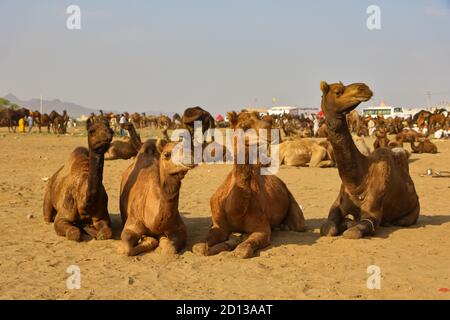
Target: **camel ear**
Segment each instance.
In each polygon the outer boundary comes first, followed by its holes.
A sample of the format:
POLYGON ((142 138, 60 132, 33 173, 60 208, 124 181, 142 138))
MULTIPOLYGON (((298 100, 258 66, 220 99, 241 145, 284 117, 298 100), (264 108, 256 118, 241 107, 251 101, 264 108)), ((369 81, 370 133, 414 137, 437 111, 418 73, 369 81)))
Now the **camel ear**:
POLYGON ((86 129, 88 132, 92 124, 92 119, 90 118, 88 118, 86 122, 86 129))
POLYGON ((234 111, 230 112, 228 112, 227 115, 228 120, 230 123, 232 128, 234 128, 237 124, 238 120, 238 116, 236 112, 234 111))
POLYGON ((159 153, 162 153, 163 149, 168 142, 166 141, 168 140, 162 139, 158 139, 156 143, 156 147, 159 153))
POLYGON ((329 91, 329 85, 324 81, 322 81, 320 85, 321 90, 324 95, 328 95, 327 94, 329 91))

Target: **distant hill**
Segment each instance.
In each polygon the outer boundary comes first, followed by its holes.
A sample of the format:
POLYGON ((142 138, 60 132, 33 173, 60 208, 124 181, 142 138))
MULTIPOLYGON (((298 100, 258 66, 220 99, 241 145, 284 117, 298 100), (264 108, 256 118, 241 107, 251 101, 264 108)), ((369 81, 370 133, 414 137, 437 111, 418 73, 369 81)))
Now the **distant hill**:
MULTIPOLYGON (((43 106, 43 113, 49 113, 53 110, 57 111, 58 113, 62 113, 63 110, 67 110, 68 114, 72 117, 77 118, 84 114, 87 115, 93 112, 98 112, 98 110, 84 107, 72 102, 64 102, 58 99, 50 100, 44 100, 44 98, 42 102, 43 106)), ((26 108, 39 111, 40 107, 40 99, 35 98, 28 100, 22 100, 12 94, 9 94, 3 97, 9 100, 10 102, 26 108)), ((103 110, 106 112, 108 110, 103 110)))
MULTIPOLYGON (((59 113, 63 113, 63 110, 67 110, 69 115, 74 118, 78 118, 82 115, 88 115, 93 112, 97 114, 99 110, 85 107, 72 102, 68 102, 62 101, 58 99, 48 100, 43 99, 43 113, 50 113, 53 109, 59 113)), ((40 99, 36 98, 31 99, 27 100, 22 100, 17 97, 13 94, 7 94, 4 98, 8 100, 13 104, 16 104, 20 106, 28 109, 35 110, 39 111, 40 107, 40 99)), ((171 116, 176 112, 168 111, 147 111, 146 114, 149 115, 154 115, 165 114, 171 116)), ((118 111, 114 110, 103 109, 104 113, 111 112, 118 113, 118 111)))

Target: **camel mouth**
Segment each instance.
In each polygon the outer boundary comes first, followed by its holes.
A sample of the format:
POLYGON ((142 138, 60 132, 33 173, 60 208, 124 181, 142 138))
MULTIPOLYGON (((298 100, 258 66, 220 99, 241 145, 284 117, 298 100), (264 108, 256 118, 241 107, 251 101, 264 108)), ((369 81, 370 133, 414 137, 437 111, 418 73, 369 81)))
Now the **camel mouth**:
POLYGON ((110 142, 103 142, 101 143, 97 143, 92 146, 92 149, 97 153, 104 153, 108 150, 110 146, 110 142))

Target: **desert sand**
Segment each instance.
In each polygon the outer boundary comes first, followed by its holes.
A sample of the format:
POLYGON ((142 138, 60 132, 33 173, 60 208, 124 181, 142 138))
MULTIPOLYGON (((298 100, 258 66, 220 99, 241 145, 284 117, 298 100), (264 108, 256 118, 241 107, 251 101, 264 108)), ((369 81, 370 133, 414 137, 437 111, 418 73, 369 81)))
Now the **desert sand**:
POLYGON ((121 174, 132 160, 118 160, 105 163, 104 183, 109 196, 109 206, 116 240, 96 241, 85 236, 82 243, 74 243, 56 235, 52 224, 44 223, 42 215, 42 198, 46 185, 45 178, 51 176, 64 162, 75 146, 87 146, 87 138, 80 134, 61 136, 34 133, 30 135, 10 134, 3 127, 0 131, 0 226, 0 299, 408 299, 450 299, 450 245, 450 179, 422 176, 428 168, 450 171, 450 141, 435 141, 441 153, 434 155, 411 155, 410 171, 421 201, 421 216, 417 225, 409 228, 386 227, 380 229, 375 237, 358 240, 348 240, 341 238, 320 238, 319 227, 325 220, 330 206, 338 194, 340 179, 336 168, 322 169, 281 167, 279 174, 304 210, 309 230, 304 233, 278 231, 273 233, 271 246, 252 259, 240 260, 228 252, 212 257, 198 257, 190 251, 192 245, 202 239, 210 226, 209 198, 232 168, 227 165, 202 165, 189 172, 183 182, 180 200, 180 211, 188 228, 188 244, 186 250, 175 256, 164 256, 157 251, 136 257, 125 257, 116 252, 121 230, 119 211, 119 189, 121 174), (379 266, 382 274, 381 290, 369 290, 365 284, 369 276, 366 269, 371 265, 379 266), (81 289, 69 290, 66 285, 67 269, 71 265, 78 265, 81 271, 81 289))

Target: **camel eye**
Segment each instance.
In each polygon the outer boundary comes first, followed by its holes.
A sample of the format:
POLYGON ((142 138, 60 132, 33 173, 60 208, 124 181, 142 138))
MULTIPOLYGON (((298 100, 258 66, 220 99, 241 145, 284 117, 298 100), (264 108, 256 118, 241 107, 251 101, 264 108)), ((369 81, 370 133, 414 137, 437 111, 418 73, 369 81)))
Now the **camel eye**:
POLYGON ((164 159, 168 160, 169 159, 171 158, 171 152, 164 152, 163 155, 164 159))

